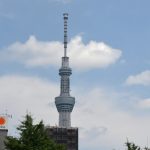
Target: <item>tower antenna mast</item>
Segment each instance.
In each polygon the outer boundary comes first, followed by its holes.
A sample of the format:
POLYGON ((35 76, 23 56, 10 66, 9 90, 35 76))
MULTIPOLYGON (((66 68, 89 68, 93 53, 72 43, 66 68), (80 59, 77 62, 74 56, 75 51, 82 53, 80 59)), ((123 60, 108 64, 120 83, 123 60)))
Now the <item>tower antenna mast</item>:
POLYGON ((67 57, 67 23, 68 17, 68 13, 65 13, 63 14, 64 18, 64 57, 67 57))

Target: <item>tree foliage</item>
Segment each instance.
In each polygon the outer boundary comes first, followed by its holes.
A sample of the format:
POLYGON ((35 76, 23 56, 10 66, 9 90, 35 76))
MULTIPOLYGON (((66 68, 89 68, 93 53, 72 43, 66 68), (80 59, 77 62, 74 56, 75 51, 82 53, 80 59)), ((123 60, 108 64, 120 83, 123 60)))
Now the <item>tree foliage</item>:
POLYGON ((127 149, 128 150, 141 150, 141 148, 133 143, 131 143, 127 141, 126 143, 127 149))
POLYGON ((7 137, 7 139, 5 143, 6 148, 9 150, 65 150, 65 147, 62 145, 57 144, 50 139, 49 138, 46 133, 44 125, 42 121, 37 124, 33 125, 33 120, 31 116, 27 114, 25 117, 25 120, 21 122, 21 125, 16 129, 18 130, 20 135, 19 138, 13 137, 7 137))
MULTIPOLYGON (((126 144, 127 148, 127 150, 142 150, 142 149, 142 148, 138 146, 133 143, 127 141, 125 144, 126 144)), ((143 149, 143 150, 150 150, 150 148, 146 147, 144 148, 143 149)))

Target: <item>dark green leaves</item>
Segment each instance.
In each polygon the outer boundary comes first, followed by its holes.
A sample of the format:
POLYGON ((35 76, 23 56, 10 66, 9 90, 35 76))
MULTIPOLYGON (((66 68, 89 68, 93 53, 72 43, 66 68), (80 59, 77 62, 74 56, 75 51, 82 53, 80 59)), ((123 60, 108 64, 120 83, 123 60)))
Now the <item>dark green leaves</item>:
POLYGON ((21 125, 16 129, 18 130, 20 134, 19 138, 11 137, 7 137, 7 139, 5 143, 7 149, 10 150, 65 150, 64 146, 57 144, 49 138, 46 134, 44 125, 42 121, 37 124, 35 124, 34 126, 32 117, 30 115, 26 115, 25 118, 25 120, 21 122, 21 125))

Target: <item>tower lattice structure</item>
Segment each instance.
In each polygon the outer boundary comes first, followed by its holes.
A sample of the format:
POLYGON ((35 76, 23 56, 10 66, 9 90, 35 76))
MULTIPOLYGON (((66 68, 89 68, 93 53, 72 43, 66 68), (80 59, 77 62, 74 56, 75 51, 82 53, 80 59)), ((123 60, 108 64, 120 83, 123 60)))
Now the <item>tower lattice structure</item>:
POLYGON ((60 96, 59 96, 55 98, 55 102, 57 109, 59 113, 59 127, 64 127, 68 128, 71 127, 71 113, 73 109, 75 102, 75 98, 71 96, 70 95, 70 76, 72 73, 72 71, 70 67, 69 66, 69 57, 67 57, 67 25, 68 15, 66 12, 64 15, 63 13, 64 19, 64 56, 62 58, 62 64, 60 69, 59 70, 59 74, 61 78, 60 89, 60 96))

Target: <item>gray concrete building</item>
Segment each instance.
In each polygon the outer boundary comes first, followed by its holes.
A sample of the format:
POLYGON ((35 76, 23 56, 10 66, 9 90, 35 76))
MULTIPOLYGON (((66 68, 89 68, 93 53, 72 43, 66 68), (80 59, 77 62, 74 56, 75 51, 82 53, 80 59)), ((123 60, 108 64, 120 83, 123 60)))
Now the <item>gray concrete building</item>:
POLYGON ((54 140, 56 143, 65 145, 67 149, 68 150, 78 150, 78 128, 71 128, 73 127, 67 128, 63 127, 59 127, 53 126, 55 127, 50 126, 52 127, 47 127, 46 131, 50 138, 54 140))
POLYGON ((7 129, 0 129, 0 150, 5 150, 5 147, 4 142, 6 138, 8 131, 7 129))

